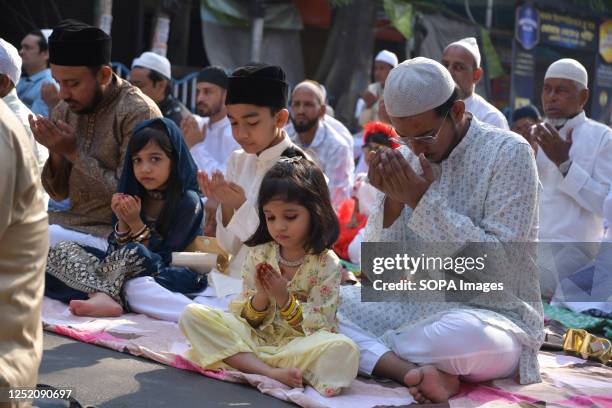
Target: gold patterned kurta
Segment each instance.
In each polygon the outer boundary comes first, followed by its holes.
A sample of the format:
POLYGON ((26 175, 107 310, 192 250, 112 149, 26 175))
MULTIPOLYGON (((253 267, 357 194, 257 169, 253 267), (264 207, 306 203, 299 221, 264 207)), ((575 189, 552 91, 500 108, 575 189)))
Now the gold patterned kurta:
POLYGON ((341 280, 341 271, 338 257, 330 250, 318 255, 307 255, 302 265, 288 284, 288 291, 301 301, 303 318, 301 325, 303 333, 291 327, 281 316, 275 301, 271 299, 267 314, 261 325, 254 329, 241 315, 246 303, 256 291, 254 279, 257 264, 267 261, 276 271, 280 270, 276 258, 279 248, 275 241, 251 248, 243 265, 243 290, 240 296, 230 304, 230 314, 203 305, 193 304, 187 307, 180 320, 179 326, 192 345, 185 357, 203 367, 213 369, 226 366, 222 360, 241 352, 252 352, 269 365, 277 367, 296 367, 302 370, 304 380, 322 394, 329 396, 335 395, 350 384, 357 374, 359 353, 353 341, 337 332, 336 310, 339 303, 339 288, 341 280))
POLYGON ((162 116, 157 105, 137 88, 113 74, 113 79, 102 100, 92 114, 77 114, 71 111, 64 101, 60 102, 51 113, 51 118, 55 120, 63 120, 76 130, 77 138, 77 159, 73 164, 64 158, 61 169, 55 172, 51 171, 49 159, 45 165, 42 174, 43 186, 52 199, 60 201, 70 197, 71 205, 69 210, 49 213, 49 224, 57 224, 67 228, 105 238, 112 230, 112 211, 110 207, 111 197, 116 191, 117 183, 122 171, 126 148, 135 126, 145 120, 162 116))

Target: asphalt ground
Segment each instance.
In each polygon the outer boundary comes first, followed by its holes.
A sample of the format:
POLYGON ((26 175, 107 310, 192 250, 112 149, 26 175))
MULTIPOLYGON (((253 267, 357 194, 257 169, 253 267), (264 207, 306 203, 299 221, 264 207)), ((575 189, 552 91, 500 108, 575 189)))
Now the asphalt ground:
MULTIPOLYGON (((112 350, 80 342, 48 332, 44 332, 44 349, 42 362, 39 371, 38 383, 50 385, 58 389, 71 389, 75 398, 84 407, 88 406, 121 408, 156 407, 248 407, 296 407, 294 405, 263 394, 250 386, 220 381, 191 372, 170 367, 148 360, 112 350)), ((55 400, 36 400, 33 405, 42 408, 50 408, 69 406, 67 402, 55 400)))

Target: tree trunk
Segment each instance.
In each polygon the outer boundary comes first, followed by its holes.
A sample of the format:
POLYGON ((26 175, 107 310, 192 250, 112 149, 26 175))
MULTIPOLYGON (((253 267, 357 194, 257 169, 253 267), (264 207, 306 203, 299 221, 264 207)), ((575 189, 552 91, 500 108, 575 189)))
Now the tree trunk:
POLYGON ((168 42, 168 51, 167 49, 168 58, 172 63, 174 65, 187 65, 189 45, 189 38, 191 22, 191 12, 192 0, 180 0, 176 3, 176 7, 171 15, 171 24, 168 42))
POLYGON ((375 30, 379 1, 369 0, 354 0, 348 5, 339 7, 336 11, 328 43, 317 76, 325 85, 329 94, 336 99, 335 107, 336 117, 351 129, 355 126, 354 112, 356 101, 368 85, 372 64, 375 30))
POLYGON ((110 35, 111 34, 112 20, 112 0, 96 0, 95 5, 94 11, 95 17, 95 25, 110 35))

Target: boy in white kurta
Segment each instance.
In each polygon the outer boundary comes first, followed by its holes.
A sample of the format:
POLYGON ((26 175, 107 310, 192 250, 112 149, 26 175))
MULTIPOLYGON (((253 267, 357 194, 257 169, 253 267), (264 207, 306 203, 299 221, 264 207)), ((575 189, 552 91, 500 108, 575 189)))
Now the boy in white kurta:
MULTIPOLYGON (((243 148, 232 153, 228 161, 225 177, 220 171, 212 174, 199 173, 200 186, 204 196, 219 203, 216 216, 217 220, 216 235, 219 245, 233 257, 229 269, 232 276, 240 278, 246 251, 243 244, 255 231, 259 223, 256 205, 257 196, 263 176, 278 160, 283 152, 288 148, 294 146, 283 129, 288 119, 287 102, 287 86, 284 73, 280 67, 260 65, 238 68, 228 79, 226 104, 234 138, 243 148)), ((130 299, 131 310, 165 320, 177 321, 184 308, 193 301, 184 295, 171 292, 158 285, 151 277, 132 279, 125 287, 130 299)))

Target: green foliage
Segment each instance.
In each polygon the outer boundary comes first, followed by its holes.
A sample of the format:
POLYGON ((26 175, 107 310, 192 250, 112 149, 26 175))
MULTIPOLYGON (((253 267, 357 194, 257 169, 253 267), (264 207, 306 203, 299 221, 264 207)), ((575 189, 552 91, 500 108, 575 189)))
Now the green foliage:
POLYGON ((384 0, 383 3, 385 12, 394 28, 398 30, 406 39, 410 39, 412 37, 413 27, 413 5, 405 1, 389 0, 384 0))

